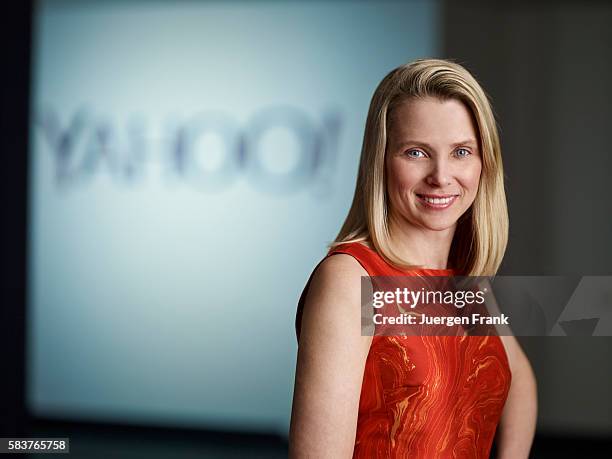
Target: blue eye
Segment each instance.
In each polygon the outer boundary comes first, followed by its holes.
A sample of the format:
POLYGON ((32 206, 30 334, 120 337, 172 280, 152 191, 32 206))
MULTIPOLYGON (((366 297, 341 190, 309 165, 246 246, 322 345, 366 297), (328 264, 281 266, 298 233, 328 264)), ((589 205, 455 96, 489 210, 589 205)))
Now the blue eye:
POLYGON ((459 148, 461 149, 456 150, 456 155, 460 157, 466 157, 472 154, 470 151, 464 148, 459 148), (464 152, 464 154, 461 154, 461 152, 464 152))
POLYGON ((408 150, 405 154, 410 157, 413 158, 417 158, 421 156, 412 155, 414 154, 412 153, 416 153, 424 155, 423 156, 425 155, 422 151, 415 149, 411 149, 413 150, 408 150))

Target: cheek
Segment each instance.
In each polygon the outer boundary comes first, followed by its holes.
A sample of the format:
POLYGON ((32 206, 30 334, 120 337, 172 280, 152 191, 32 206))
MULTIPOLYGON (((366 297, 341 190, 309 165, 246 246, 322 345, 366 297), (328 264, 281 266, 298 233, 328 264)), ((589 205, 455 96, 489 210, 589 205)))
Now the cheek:
POLYGON ((480 163, 464 171, 463 178, 463 182, 465 187, 469 190, 471 194, 475 195, 478 189, 480 181, 481 175, 481 164, 480 163))
POLYGON ((388 182, 390 186, 393 189, 400 192, 408 190, 414 187, 419 181, 421 179, 416 169, 405 164, 396 164, 390 163, 388 169, 388 182))

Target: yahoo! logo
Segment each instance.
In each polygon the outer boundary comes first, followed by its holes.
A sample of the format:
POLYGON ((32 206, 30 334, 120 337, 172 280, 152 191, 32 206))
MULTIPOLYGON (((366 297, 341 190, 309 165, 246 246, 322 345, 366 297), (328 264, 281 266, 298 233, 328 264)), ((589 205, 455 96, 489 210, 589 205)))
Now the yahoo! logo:
POLYGON ((251 186, 263 192, 285 194, 309 187, 319 194, 329 191, 335 166, 342 118, 337 112, 325 112, 317 124, 301 110, 293 107, 281 106, 258 110, 246 123, 240 124, 229 114, 216 111, 203 112, 183 121, 170 121, 153 131, 142 116, 133 116, 123 123, 99 116, 94 117, 85 109, 77 110, 64 124, 55 110, 48 109, 39 116, 36 123, 53 157, 56 183, 62 188, 85 184, 98 174, 110 174, 118 183, 136 184, 153 175, 153 169, 159 170, 168 179, 179 180, 204 191, 219 191, 227 189, 240 179, 246 180, 251 186), (279 132, 292 141, 289 147, 274 141, 279 132), (286 164, 280 171, 277 166, 278 162, 286 164))

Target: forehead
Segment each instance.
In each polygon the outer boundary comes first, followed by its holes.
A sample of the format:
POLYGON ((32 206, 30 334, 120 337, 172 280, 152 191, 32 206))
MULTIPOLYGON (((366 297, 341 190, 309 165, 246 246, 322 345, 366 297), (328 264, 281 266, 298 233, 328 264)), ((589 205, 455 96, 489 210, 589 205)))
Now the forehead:
POLYGON ((393 109, 389 121, 389 141, 395 143, 403 142, 409 140, 443 145, 471 139, 478 141, 478 132, 470 110, 466 107, 464 103, 456 99, 448 99, 444 100, 432 97, 413 98, 403 101, 393 109))

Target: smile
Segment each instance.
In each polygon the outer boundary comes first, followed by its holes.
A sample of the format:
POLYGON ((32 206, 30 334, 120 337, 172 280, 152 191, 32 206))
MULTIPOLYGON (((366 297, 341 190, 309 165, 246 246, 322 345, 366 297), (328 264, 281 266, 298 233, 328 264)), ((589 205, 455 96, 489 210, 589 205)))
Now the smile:
POLYGON ((444 197, 440 196, 433 197, 428 195, 417 194, 419 201, 426 207, 430 209, 438 210, 442 210, 447 208, 451 206, 457 199, 458 195, 448 195, 444 197))

